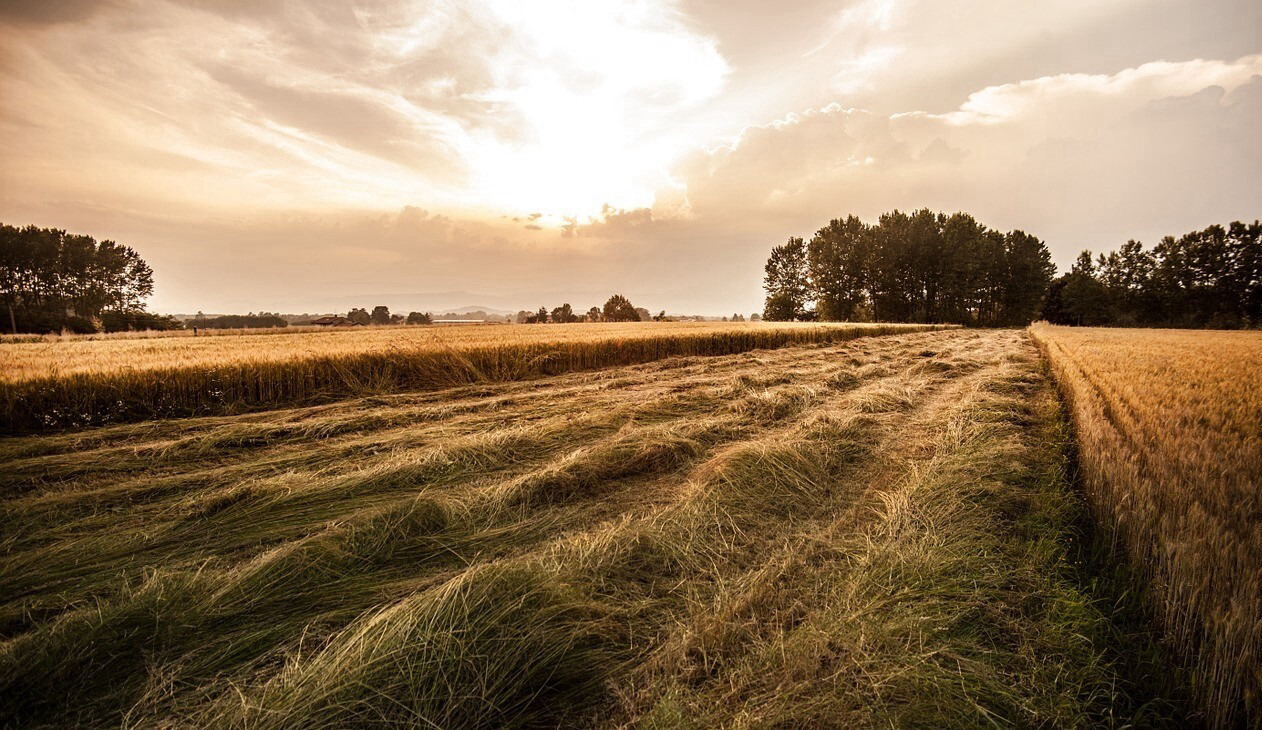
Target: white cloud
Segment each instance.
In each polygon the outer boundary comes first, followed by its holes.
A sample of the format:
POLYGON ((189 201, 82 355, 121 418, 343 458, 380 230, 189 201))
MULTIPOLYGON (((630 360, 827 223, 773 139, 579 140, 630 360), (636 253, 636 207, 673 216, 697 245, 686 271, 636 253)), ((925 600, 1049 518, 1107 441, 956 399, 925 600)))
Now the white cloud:
POLYGON ((596 214, 603 202, 630 204, 650 201, 670 159, 695 142, 671 122, 720 91, 728 69, 711 39, 691 28, 672 0, 634 0, 609 4, 556 0, 534 3, 468 0, 427 3, 319 3, 233 8, 153 2, 105 10, 82 21, 4 34, 15 61, 0 83, 14 104, 4 150, 11 177, 21 177, 26 196, 127 192, 133 201, 112 200, 112 204, 156 203, 251 208, 397 207, 418 198, 433 206, 481 213, 546 208, 558 214, 596 214), (176 155, 208 163, 180 185, 175 173, 119 161, 155 153, 176 155), (83 185, 44 168, 45 159, 74 156, 83 185), (239 168, 269 171, 266 184, 241 184, 239 168))
POLYGON ((957 111, 941 115, 928 115, 954 125, 997 123, 1018 121, 1038 115, 1055 121, 1058 117, 1067 119, 1086 114, 1111 117, 1127 113, 1154 98, 1188 95, 1211 86, 1236 87, 1262 72, 1262 55, 1245 57, 1233 62, 1199 59, 1180 63, 1154 62, 1113 74, 1064 74, 985 88, 970 95, 957 111))
POLYGON ((1262 55, 1229 62, 1154 63, 1108 75, 1069 75, 1036 79, 984 90, 970 96, 957 111, 944 114, 908 113, 887 117, 834 104, 745 129, 734 143, 694 154, 675 170, 685 189, 671 199, 687 198, 690 216, 686 221, 634 218, 622 212, 604 224, 581 229, 582 234, 632 241, 659 256, 682 237, 709 257, 747 262, 740 273, 715 266, 735 289, 757 292, 760 261, 769 245, 791 235, 809 236, 831 218, 853 213, 870 220, 889 209, 928 207, 943 211, 966 210, 995 228, 1021 228, 1045 239, 1063 268, 1081 248, 1111 249, 1133 236, 1154 244, 1159 236, 1237 219, 1255 219, 1262 211, 1262 137, 1256 133, 1262 107, 1262 55))

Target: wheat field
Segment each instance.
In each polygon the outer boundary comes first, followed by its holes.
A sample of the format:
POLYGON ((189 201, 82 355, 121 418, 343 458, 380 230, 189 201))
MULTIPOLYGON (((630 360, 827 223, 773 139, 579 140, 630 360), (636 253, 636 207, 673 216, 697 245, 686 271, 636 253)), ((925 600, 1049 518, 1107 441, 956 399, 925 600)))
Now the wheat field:
POLYGON ((1155 610, 1168 635, 1195 671, 1191 673, 1214 725, 1226 727, 1262 715, 1262 333, 1074 328, 1039 325, 1030 330, 1047 357, 1068 403, 1077 434, 1083 482, 1098 523, 1105 526, 1154 595, 1155 610))
POLYGON ((721 355, 796 344, 836 342, 856 337, 945 328, 939 325, 769 323, 646 323, 360 328, 315 332, 208 337, 65 339, 0 344, 0 433, 51 427, 79 427, 163 417, 224 413, 354 395, 447 387, 467 383, 512 380, 656 360, 672 356, 721 355))
POLYGON ((1021 331, 906 332, 717 356, 689 356, 522 381, 484 382, 438 391, 377 395, 255 413, 127 424, 1 439, 0 725, 170 727, 767 727, 1178 726, 1190 717, 1162 679, 1161 654, 1149 635, 1119 622, 1118 599, 1083 563, 1085 507, 1066 481, 1071 446, 1054 389, 1031 340, 1021 331))

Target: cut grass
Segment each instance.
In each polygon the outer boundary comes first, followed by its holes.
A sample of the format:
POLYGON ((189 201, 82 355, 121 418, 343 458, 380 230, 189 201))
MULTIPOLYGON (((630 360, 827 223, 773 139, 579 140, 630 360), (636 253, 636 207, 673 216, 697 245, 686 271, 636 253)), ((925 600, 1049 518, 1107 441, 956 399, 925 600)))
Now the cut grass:
POLYGON ((924 444, 906 443, 901 448, 921 453, 896 465, 892 488, 870 492, 821 526, 778 545, 767 560, 691 611, 692 617, 646 667, 629 703, 637 724, 653 728, 727 726, 934 727, 1178 725, 1182 710, 1172 702, 1154 701, 1143 677, 1161 666, 1147 636, 1121 637, 1111 631, 1110 617, 1073 566, 1071 545, 1080 504, 1066 488, 1063 432, 1054 400, 1044 382, 1031 378, 1029 359, 979 384, 936 418, 924 444), (1150 661, 1119 674, 1120 655, 1139 648, 1150 661))

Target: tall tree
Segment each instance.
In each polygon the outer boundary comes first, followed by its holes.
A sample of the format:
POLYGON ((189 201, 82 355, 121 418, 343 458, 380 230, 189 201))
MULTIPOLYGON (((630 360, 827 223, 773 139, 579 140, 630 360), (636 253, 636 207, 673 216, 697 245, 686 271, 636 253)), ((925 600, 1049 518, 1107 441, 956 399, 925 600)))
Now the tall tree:
POLYGON ((983 260, 983 253, 977 250, 986 230, 972 215, 960 212, 942 218, 942 257, 946 263, 939 291, 939 310, 942 321, 965 324, 977 324, 980 296, 979 291, 983 284, 988 266, 983 260))
POLYGON ((1039 239, 1016 229, 1004 236, 1005 251, 1004 255, 1005 271, 1001 285, 1000 312, 996 324, 1011 325, 1027 324, 1037 317, 1049 285, 1056 270, 1046 246, 1039 239))
POLYGON ((913 269, 911 239, 912 233, 911 218, 906 214, 896 210, 880 216, 878 225, 872 230, 870 260, 868 271, 869 293, 873 307, 873 317, 878 321, 915 321, 913 288, 918 279, 913 269))
POLYGON ((806 246, 802 238, 789 238, 786 243, 773 248, 765 267, 764 285, 767 293, 767 306, 763 316, 769 319, 791 320, 805 318, 806 304, 811 293, 806 246))
POLYGON ((1142 244, 1130 239, 1115 252, 1099 255, 1097 265, 1097 277, 1108 293, 1109 307, 1108 319, 1113 323, 1134 325, 1159 318, 1159 304, 1152 294, 1152 278, 1156 260, 1151 253, 1143 250, 1142 244))
POLYGON ((1108 299, 1107 289, 1096 278, 1096 267, 1090 251, 1084 251, 1080 253, 1069 274, 1061 295, 1066 313, 1070 316, 1072 324, 1092 326, 1107 323, 1108 299))
POLYGON ((576 321, 577 319, 573 312, 572 307, 569 303, 565 303, 551 311, 552 321, 558 323, 570 323, 576 321))
POLYGON ((1256 221, 1250 224, 1237 221, 1230 224, 1228 231, 1229 242, 1235 251, 1244 321, 1243 325, 1256 328, 1262 327, 1262 222, 1256 221))
POLYGON ((640 321, 640 316, 636 309, 626 297, 615 293, 605 302, 602 312, 602 320, 609 322, 629 322, 640 321))
POLYGON ((866 269, 870 240, 870 228, 853 214, 844 220, 836 218, 816 233, 807 246, 808 272, 812 288, 817 298, 816 309, 821 319, 834 321, 857 320, 860 308, 865 304, 867 287, 866 269))
POLYGON ((794 301, 790 295, 783 293, 776 293, 768 296, 765 301, 763 316, 768 321, 792 321, 800 317, 801 313, 798 303, 794 301))

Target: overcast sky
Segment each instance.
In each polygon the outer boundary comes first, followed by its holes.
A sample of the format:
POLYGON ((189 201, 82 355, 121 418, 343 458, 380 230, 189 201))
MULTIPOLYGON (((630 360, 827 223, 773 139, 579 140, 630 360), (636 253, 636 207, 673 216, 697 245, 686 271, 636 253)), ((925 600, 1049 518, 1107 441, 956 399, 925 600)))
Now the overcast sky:
POLYGON ((503 308, 599 304, 614 290, 653 310, 723 314, 761 309, 761 267, 771 246, 852 213, 869 220, 892 208, 971 212, 992 228, 1026 230, 1046 240, 1062 270, 1082 248, 1102 249, 1262 214, 1262 8, 1258 0, 806 0, 460 1, 204 0, 0 0, 0 222, 64 228, 132 245, 153 265, 158 286, 151 307, 163 312, 331 311, 383 303, 399 310, 481 304, 503 308))

